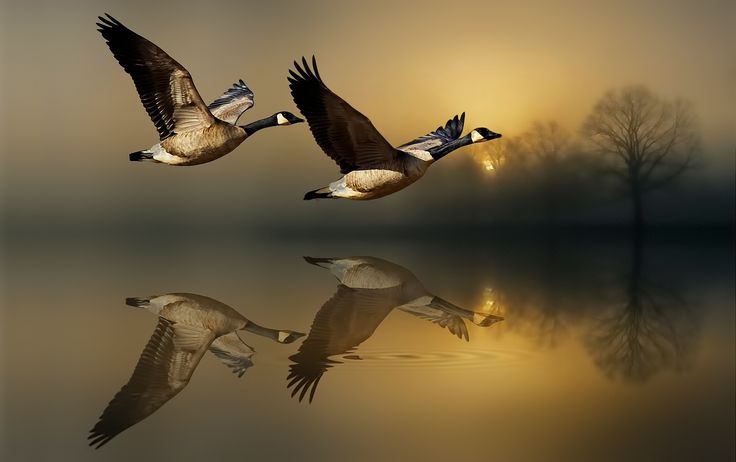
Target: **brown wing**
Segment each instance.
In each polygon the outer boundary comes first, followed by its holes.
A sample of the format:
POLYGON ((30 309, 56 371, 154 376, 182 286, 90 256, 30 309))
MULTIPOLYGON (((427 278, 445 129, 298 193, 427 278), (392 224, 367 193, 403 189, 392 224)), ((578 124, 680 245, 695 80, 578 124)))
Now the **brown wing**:
POLYGON ((186 387, 202 356, 214 339, 214 334, 210 330, 175 323, 163 318, 159 318, 157 327, 141 355, 130 379, 113 398, 105 409, 88 436, 90 446, 101 447, 123 431, 141 421, 153 413, 186 387))
POLYGON ((400 295, 400 289, 352 289, 340 284, 336 293, 322 307, 316 315, 309 333, 296 354, 289 357, 293 362, 289 368, 287 388, 292 389, 291 396, 299 394, 298 398, 301 402, 308 393, 309 402, 312 401, 318 384, 323 374, 334 365, 342 362, 329 357, 352 351, 359 345, 370 337, 395 306, 399 304, 397 300, 400 295))
POLYGON ((355 170, 378 168, 384 167, 397 157, 398 153, 376 129, 368 118, 359 112, 325 86, 319 74, 314 56, 311 70, 305 58, 302 58, 303 69, 297 62, 293 62, 297 71, 289 70, 291 76, 288 79, 293 98, 297 106, 308 122, 314 137, 321 149, 339 165, 342 174, 355 170))
POLYGON ((198 92, 188 71, 156 45, 132 31, 111 16, 99 17, 98 30, 106 40, 108 45, 114 56, 127 73, 131 75, 143 105, 157 129, 161 140, 174 134, 206 127, 212 124, 215 119, 210 113, 198 92))

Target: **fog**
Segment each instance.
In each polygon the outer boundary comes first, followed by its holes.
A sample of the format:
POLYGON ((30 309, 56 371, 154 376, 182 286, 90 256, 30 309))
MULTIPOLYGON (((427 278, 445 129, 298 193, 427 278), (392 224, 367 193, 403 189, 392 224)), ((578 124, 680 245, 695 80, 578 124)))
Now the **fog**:
MULTIPOLYGON (((2 178, 6 226, 20 230, 104 227, 124 228, 266 228, 374 225, 541 223, 551 221, 538 178, 553 177, 582 201, 558 193, 554 223, 626 225, 630 220, 629 200, 573 162, 560 173, 539 167, 505 174, 502 169, 487 175, 474 148, 461 149, 441 161, 420 182, 390 197, 368 203, 302 202, 303 193, 339 178, 335 164, 321 152, 305 125, 265 130, 222 159, 203 166, 180 168, 127 162, 127 154, 154 144, 157 134, 140 103, 128 75, 117 64, 94 27, 96 15, 108 12, 164 49, 188 68, 205 100, 210 101, 240 77, 255 91, 256 105, 240 119, 246 122, 283 110, 296 111, 287 89, 286 74, 292 59, 316 53, 326 84, 365 114, 396 145, 430 131, 455 114, 467 111, 466 130, 481 125, 518 140, 538 121, 555 121, 577 138, 583 121, 606 90, 632 84, 645 86, 665 99, 683 98, 692 102, 703 147, 697 165, 668 187, 649 194, 644 202, 648 224, 733 222, 735 158, 736 43, 732 30, 736 7, 732 2, 557 2, 555 6, 538 1, 509 4, 425 2, 420 5, 349 2, 283 2, 268 5, 257 2, 160 3, 124 2, 3 2, 1 16, 2 178)), ((589 152, 585 162, 598 162, 589 152)))

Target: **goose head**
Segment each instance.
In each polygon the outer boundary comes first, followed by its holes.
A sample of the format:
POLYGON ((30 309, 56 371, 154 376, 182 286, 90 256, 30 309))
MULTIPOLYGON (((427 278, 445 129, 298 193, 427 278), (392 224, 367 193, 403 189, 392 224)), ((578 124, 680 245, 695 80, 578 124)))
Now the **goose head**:
POLYGON ((289 112, 280 112, 276 114, 275 113, 274 117, 278 125, 289 125, 304 122, 304 119, 300 118, 289 112))
POLYGON ((475 143, 488 141, 502 137, 502 135, 498 133, 492 131, 487 128, 483 127, 479 127, 472 130, 470 134, 472 143, 475 143))

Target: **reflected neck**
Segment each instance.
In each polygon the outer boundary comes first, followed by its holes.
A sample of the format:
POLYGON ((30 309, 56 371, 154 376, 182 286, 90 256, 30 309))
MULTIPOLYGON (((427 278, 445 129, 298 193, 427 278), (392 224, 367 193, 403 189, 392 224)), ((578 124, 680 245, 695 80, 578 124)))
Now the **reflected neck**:
POLYGON ((253 122, 247 125, 240 126, 240 128, 244 129, 247 135, 249 136, 260 130, 264 128, 270 127, 278 125, 277 118, 274 114, 272 116, 262 119, 253 122))
POLYGON ((436 161, 440 159, 451 152, 459 148, 473 143, 470 134, 467 135, 440 146, 434 149, 431 149, 428 151, 434 160, 436 161))
POLYGON ((257 335, 269 338, 275 341, 278 341, 278 337, 279 331, 260 326, 256 324, 251 321, 249 321, 243 329, 247 331, 257 335))

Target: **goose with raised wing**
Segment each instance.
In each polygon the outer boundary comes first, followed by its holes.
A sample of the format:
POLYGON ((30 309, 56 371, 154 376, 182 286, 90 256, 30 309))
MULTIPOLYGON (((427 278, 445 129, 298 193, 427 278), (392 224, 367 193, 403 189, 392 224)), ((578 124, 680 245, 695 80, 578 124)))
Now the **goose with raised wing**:
POLYGON ((391 145, 373 125, 369 119, 328 88, 320 76, 314 56, 311 68, 304 57, 301 65, 295 61, 288 80, 294 101, 306 119, 317 143, 324 152, 337 163, 343 176, 327 186, 307 192, 303 199, 340 198, 356 200, 368 200, 383 197, 407 187, 422 177, 430 165, 456 149, 474 143, 478 143, 500 138, 501 135, 483 127, 474 129, 468 134, 461 137, 464 125, 464 115, 453 117, 442 127, 396 148, 391 145))
POLYGON ((331 357, 353 352, 358 346, 371 337, 379 326, 394 309, 406 312, 444 328, 459 338, 469 339, 465 319, 481 327, 488 327, 502 320, 502 316, 468 311, 430 293, 408 269, 383 259, 367 256, 341 258, 322 258, 304 257, 307 262, 329 270, 339 283, 336 293, 326 302, 316 314, 308 336, 300 346, 298 352, 290 357, 292 361, 287 379, 292 397, 297 396, 300 401, 307 397, 312 402, 319 381, 327 370, 341 362, 331 357))
POLYGON ((235 125, 240 116, 254 104, 254 94, 241 79, 207 107, 197 90, 190 74, 185 68, 156 45, 132 31, 110 15, 99 17, 98 30, 105 39, 114 56, 123 68, 132 78, 142 103, 158 131, 160 141, 150 148, 129 154, 130 161, 148 161, 179 166, 197 165, 215 160, 231 152, 246 139, 263 128, 294 124, 304 121, 289 112, 281 111, 269 117, 241 126, 235 125))
POLYGON ((128 305, 144 309, 158 316, 158 324, 142 353, 130 379, 112 399, 89 434, 89 444, 98 448, 107 443, 120 433, 151 415, 186 387, 205 352, 209 350, 240 378, 253 364, 252 360, 255 350, 244 342, 235 331, 243 330, 263 336, 283 344, 291 343, 304 335, 295 331, 270 329, 255 324, 227 305, 211 298, 191 293, 172 293, 150 297, 125 299, 128 305))

